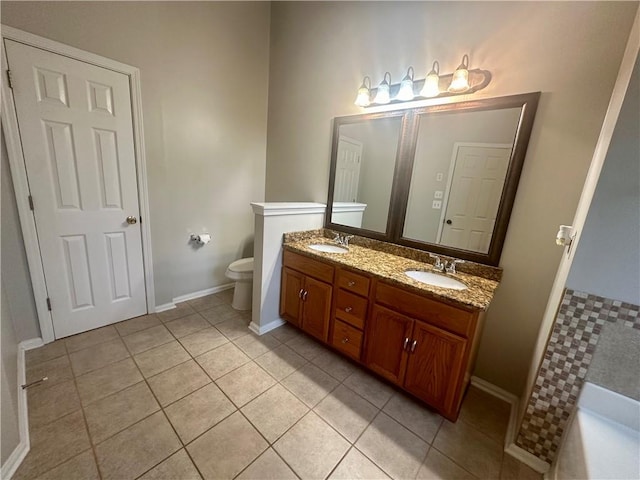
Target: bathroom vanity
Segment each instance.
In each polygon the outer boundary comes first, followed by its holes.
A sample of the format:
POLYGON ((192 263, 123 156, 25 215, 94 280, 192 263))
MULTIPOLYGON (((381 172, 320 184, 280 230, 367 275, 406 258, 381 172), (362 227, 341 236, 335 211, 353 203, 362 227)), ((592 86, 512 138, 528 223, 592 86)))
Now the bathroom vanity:
MULTIPOLYGON (((414 280, 404 273, 409 270, 433 271, 433 266, 427 262, 424 253, 396 246, 396 254, 378 250, 384 247, 384 242, 376 242, 375 249, 352 244, 346 253, 321 252, 313 247, 333 244, 321 231, 285 235, 281 292, 281 316, 292 324, 418 398, 452 421, 456 421, 464 392, 472 371, 484 314, 500 278, 500 269, 474 264, 464 266, 476 274, 463 273, 447 274, 467 286, 462 291, 439 287, 414 280)), ((358 239, 363 243, 372 245, 369 239, 358 239)))

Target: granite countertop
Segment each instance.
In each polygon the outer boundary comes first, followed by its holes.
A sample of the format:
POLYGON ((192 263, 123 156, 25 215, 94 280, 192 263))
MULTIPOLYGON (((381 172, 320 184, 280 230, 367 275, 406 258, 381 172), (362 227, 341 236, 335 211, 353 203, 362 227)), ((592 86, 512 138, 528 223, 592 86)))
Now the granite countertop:
POLYGON ((373 275, 388 282, 447 303, 463 307, 486 310, 492 299, 499 282, 494 280, 466 273, 445 274, 465 284, 468 288, 464 290, 457 290, 433 286, 410 278, 404 272, 408 270, 418 270, 436 272, 431 264, 400 256, 355 245, 349 244, 349 253, 326 253, 309 248, 313 244, 325 244, 336 245, 333 241, 320 234, 297 236, 293 235, 285 236, 284 247, 291 251, 327 261, 337 266, 341 266, 373 275))

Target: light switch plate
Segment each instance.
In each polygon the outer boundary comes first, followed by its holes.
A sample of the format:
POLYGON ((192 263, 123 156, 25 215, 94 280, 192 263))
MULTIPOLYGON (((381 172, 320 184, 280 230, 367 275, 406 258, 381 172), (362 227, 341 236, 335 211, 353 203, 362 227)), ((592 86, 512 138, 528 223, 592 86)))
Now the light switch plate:
POLYGON ((432 204, 432 208, 435 209, 440 209, 442 205, 442 202, 439 200, 434 200, 432 204))
POLYGON ((442 199, 443 197, 443 191, 439 191, 439 190, 434 192, 434 198, 437 199, 442 199))

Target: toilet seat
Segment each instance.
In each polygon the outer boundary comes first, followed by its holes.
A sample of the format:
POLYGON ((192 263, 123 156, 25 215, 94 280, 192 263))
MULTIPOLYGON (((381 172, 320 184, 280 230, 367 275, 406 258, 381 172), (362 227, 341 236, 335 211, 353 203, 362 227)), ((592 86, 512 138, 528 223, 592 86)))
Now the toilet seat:
POLYGON ((247 280, 245 281, 252 280, 253 276, 253 257, 250 257, 237 260, 231 263, 228 268, 225 274, 229 279, 234 280, 247 280))

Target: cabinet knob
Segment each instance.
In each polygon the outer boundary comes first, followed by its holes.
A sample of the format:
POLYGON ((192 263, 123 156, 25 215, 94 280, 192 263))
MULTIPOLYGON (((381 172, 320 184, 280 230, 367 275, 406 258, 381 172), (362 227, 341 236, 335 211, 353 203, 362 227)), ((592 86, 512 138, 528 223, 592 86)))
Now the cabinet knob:
POLYGON ((417 345, 417 341, 414 340, 411 346, 411 350, 410 350, 412 354, 414 352, 417 345))
POLYGON ((353 308, 349 306, 350 307, 346 307, 345 310, 346 313, 350 313, 353 309, 353 308))
POLYGON ((302 296, 304 292, 303 288, 302 290, 301 288, 298 295, 301 300, 302 298, 302 296))
POLYGON ((346 337, 342 340, 342 344, 345 344, 349 342, 349 338, 347 337, 346 337))
POLYGON ((403 346, 403 350, 406 350, 409 340, 409 338, 405 338, 404 341, 403 346))
POLYGON ((350 287, 354 286, 356 282, 354 281, 349 281, 348 284, 349 288, 350 287))
POLYGON ((306 301, 308 293, 308 291, 303 291, 302 298, 303 301, 306 301))

